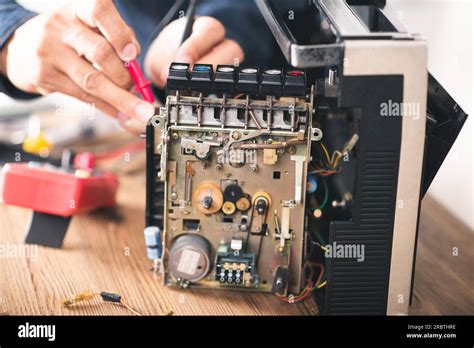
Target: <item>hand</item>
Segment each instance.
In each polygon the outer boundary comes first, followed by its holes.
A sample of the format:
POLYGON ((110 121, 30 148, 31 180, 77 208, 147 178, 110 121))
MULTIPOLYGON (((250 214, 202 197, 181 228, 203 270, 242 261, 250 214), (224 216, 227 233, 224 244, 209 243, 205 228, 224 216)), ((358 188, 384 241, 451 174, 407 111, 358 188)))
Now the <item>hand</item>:
POLYGON ((85 0, 78 1, 49 13, 41 14, 29 20, 17 29, 1 53, 2 58, 1 65, 3 74, 19 89, 31 93, 48 94, 54 92, 60 92, 77 98, 88 103, 94 103, 96 107, 113 116, 123 118, 132 117, 142 120, 148 120, 154 113, 154 107, 128 91, 133 83, 127 70, 124 66, 124 61, 135 59, 141 50, 133 32, 121 18, 112 0, 85 0))
POLYGON ((174 21, 166 27, 152 44, 145 58, 145 70, 155 84, 163 88, 166 84, 169 66, 173 61, 192 64, 197 63, 206 63, 215 65, 220 64, 239 64, 244 58, 244 54, 242 49, 238 43, 233 40, 227 39, 225 35, 225 29, 221 22, 212 17, 197 17, 193 26, 193 31, 190 37, 180 46, 180 41, 183 34, 186 22, 186 18, 182 18, 174 21))

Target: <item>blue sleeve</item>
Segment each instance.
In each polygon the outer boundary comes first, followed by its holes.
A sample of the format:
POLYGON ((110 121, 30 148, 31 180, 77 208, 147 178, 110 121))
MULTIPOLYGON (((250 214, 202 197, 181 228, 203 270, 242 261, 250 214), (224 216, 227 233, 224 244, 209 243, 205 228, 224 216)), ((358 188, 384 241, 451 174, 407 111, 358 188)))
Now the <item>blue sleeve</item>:
MULTIPOLYGON (((198 4, 197 15, 204 16, 211 16, 221 21, 225 26, 228 38, 232 39, 239 43, 243 49, 245 54, 244 64, 261 66, 269 64, 275 51, 274 39, 259 11, 255 4, 254 0, 200 0, 198 4)), ((153 1, 147 0, 115 0, 116 5, 125 20, 134 30, 141 45, 143 54, 140 57, 142 60, 146 53, 149 38, 154 29, 172 5, 174 1, 168 0, 153 1)), ((186 9, 187 3, 183 9, 186 9)))
POLYGON ((200 0, 197 12, 198 15, 211 16, 221 21, 224 25, 226 29, 226 36, 238 42, 243 49, 245 56, 243 64, 251 66, 264 66, 270 64, 275 51, 274 39, 266 23, 260 13, 256 5, 254 0, 221 0, 217 1, 213 0, 200 0))
MULTIPOLYGON (((0 50, 2 49, 16 29, 29 19, 35 16, 36 13, 27 10, 20 6, 13 0, 0 0, 0 50)), ((16 88, 7 78, 0 74, 0 92, 4 93, 13 98, 18 99, 31 99, 37 97, 37 95, 24 92, 16 88)))

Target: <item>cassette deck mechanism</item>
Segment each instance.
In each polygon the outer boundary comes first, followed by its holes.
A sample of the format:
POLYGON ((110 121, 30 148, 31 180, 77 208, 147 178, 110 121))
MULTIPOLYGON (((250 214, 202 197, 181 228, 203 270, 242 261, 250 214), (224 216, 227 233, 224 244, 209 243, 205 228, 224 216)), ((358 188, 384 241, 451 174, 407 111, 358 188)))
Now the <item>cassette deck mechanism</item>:
MULTIPOLYGON (((160 169, 156 174, 164 184, 163 224, 160 235, 163 251, 161 266, 164 272, 164 282, 169 285, 265 291, 283 294, 299 292, 304 285, 303 267, 305 238, 305 201, 307 167, 312 136, 309 134, 313 107, 311 98, 306 99, 305 84, 296 97, 291 85, 288 90, 293 96, 257 96, 265 80, 264 73, 253 95, 235 92, 230 98, 225 92, 218 96, 205 94, 205 78, 191 94, 178 90, 167 97, 166 104, 150 122, 154 135, 154 153, 160 160, 160 169)), ((201 67, 194 65, 190 84, 201 67)), ((284 93, 283 83, 277 84, 276 94, 284 93)), ((283 71, 274 69, 267 72, 283 77, 283 71)), ((302 75, 300 82, 305 83, 304 71, 286 73, 302 75)), ((224 84, 217 88, 232 89, 235 85, 232 79, 230 88, 224 84)), ((239 72, 252 72, 257 69, 240 68, 239 72)), ((173 85, 173 64, 168 85, 173 85)), ((218 66, 215 78, 217 80, 220 70, 229 71, 218 66)))

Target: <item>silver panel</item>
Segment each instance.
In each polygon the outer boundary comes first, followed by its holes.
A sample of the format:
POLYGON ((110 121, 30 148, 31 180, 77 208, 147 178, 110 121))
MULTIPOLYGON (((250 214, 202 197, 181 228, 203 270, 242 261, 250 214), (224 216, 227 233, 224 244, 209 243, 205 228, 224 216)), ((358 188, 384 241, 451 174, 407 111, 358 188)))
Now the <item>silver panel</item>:
POLYGON ((404 76, 403 103, 418 103, 419 114, 411 116, 402 116, 402 140, 401 144, 397 196, 392 246, 391 264, 388 295, 387 314, 392 315, 408 314, 414 256, 420 198, 422 171, 424 155, 426 116, 427 90, 427 50, 425 41, 347 41, 346 46, 346 58, 348 63, 345 67, 343 74, 352 76, 363 75, 391 75, 395 74, 404 76))

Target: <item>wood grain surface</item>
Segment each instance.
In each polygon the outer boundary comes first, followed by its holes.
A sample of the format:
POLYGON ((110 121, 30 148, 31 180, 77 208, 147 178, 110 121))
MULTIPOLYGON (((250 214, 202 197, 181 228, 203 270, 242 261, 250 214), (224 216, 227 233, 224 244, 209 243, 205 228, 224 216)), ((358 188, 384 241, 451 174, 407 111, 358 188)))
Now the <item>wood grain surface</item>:
MULTIPOLYGON (((145 191, 145 174, 142 160, 136 168, 121 170, 117 209, 109 211, 74 217, 62 249, 57 250, 40 247, 29 249, 33 257, 0 257, 0 314, 13 315, 131 315, 125 308, 97 300, 78 304, 70 309, 61 306, 61 299, 88 289, 120 293, 131 306, 144 315, 158 315, 171 310, 177 315, 318 315, 318 310, 312 298, 301 304, 285 304, 271 294, 232 292, 205 290, 178 290, 163 286, 150 269, 150 263, 147 258, 143 238, 145 191)), ((474 314, 474 285, 472 268, 474 257, 474 234, 451 216, 436 202, 428 197, 423 204, 419 236, 414 298, 412 314, 474 314), (453 256, 454 247, 459 248, 459 256, 453 256)), ((20 249, 23 244, 24 231, 31 213, 25 209, 1 205, 0 210, 0 244, 20 249)))

